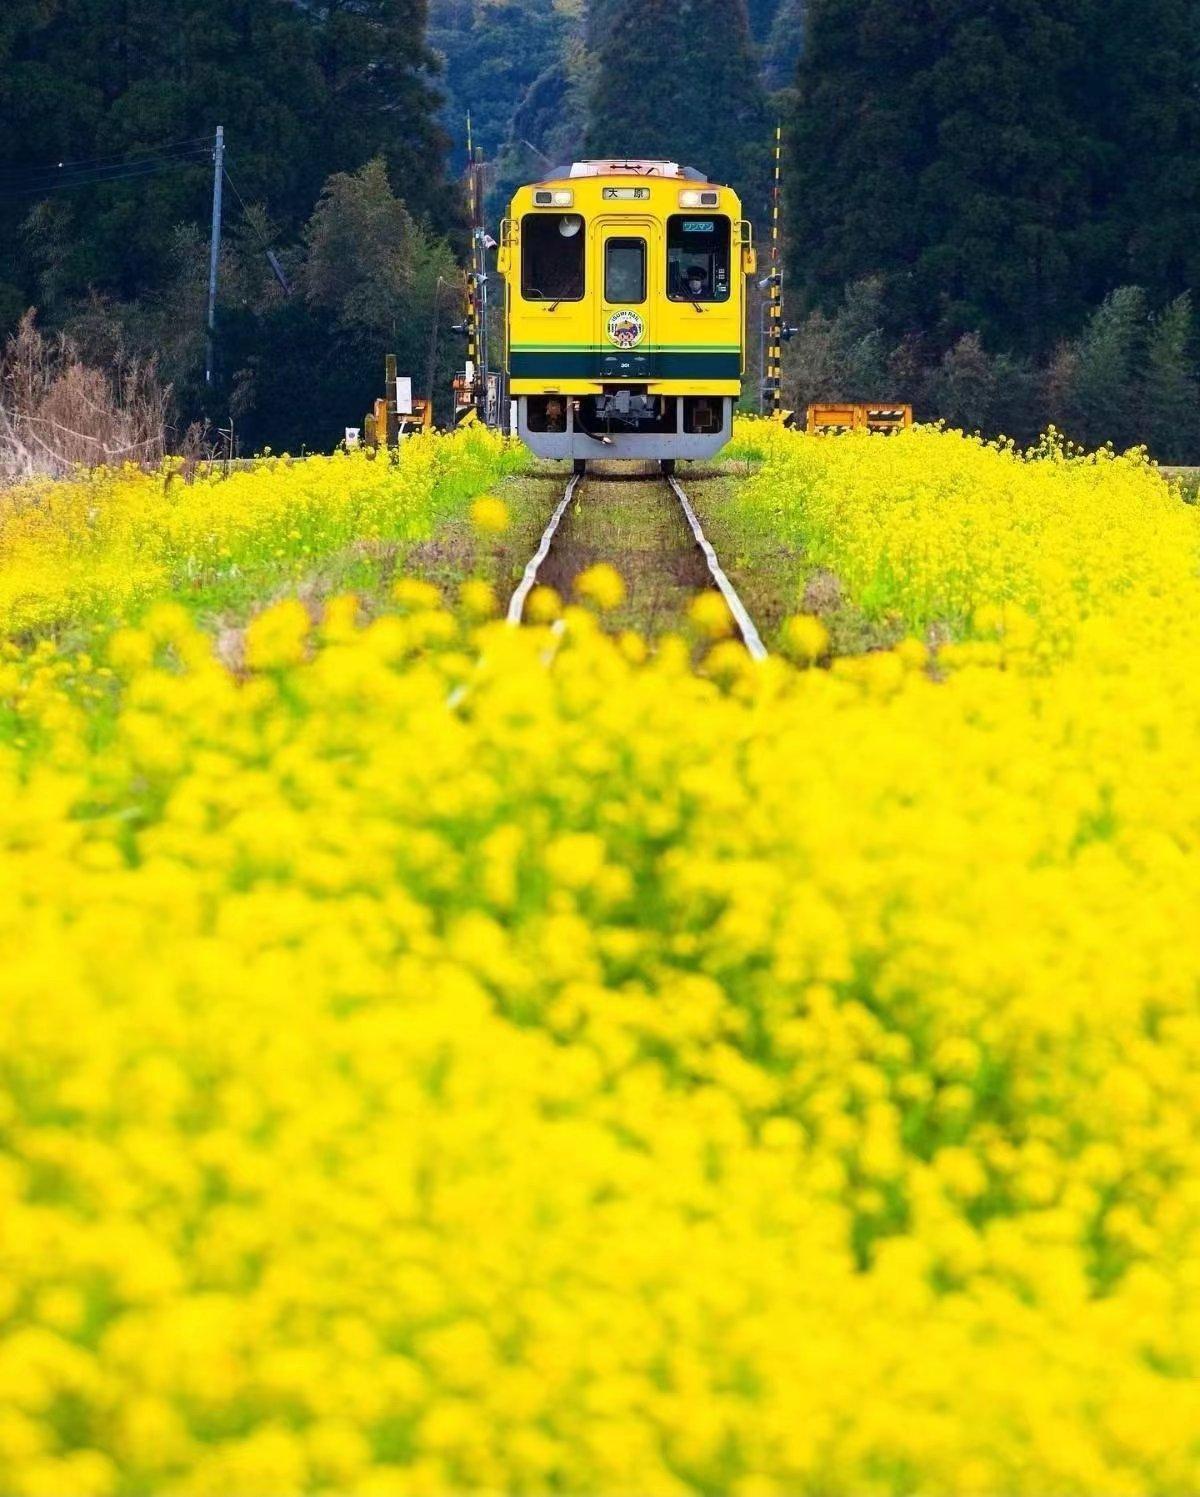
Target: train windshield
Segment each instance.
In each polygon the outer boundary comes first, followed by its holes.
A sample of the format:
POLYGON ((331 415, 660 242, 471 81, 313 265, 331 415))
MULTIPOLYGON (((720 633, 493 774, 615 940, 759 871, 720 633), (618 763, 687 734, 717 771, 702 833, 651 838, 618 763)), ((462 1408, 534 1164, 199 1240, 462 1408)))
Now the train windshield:
POLYGON ((585 232, 582 218, 575 214, 530 214, 523 217, 521 233, 521 293, 525 300, 563 301, 583 299, 584 291, 585 232))
POLYGON ((646 241, 640 238, 614 238, 607 241, 605 252, 605 300, 609 303, 642 303, 646 298, 646 241))
POLYGON ((717 302, 728 300, 730 293, 730 263, 731 231, 729 218, 674 215, 668 219, 668 256, 667 281, 669 298, 678 301, 717 302))

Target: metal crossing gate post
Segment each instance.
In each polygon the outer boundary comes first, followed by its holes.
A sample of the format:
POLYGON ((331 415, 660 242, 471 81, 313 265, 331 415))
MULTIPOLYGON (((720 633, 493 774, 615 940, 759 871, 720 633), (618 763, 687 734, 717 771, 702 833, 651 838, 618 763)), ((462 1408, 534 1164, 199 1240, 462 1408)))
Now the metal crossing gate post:
POLYGON ((782 408, 782 349, 783 333, 781 283, 780 226, 782 152, 782 122, 776 125, 775 137, 772 206, 771 273, 769 279, 769 319, 766 384, 772 418, 779 419, 782 408))
POLYGON ((477 305, 475 228, 477 216, 476 194, 477 188, 471 120, 469 112, 467 118, 468 182, 469 215, 472 239, 470 268, 466 280, 467 292, 466 321, 466 355, 467 397, 470 405, 478 409, 479 368, 478 363, 478 312, 477 305))

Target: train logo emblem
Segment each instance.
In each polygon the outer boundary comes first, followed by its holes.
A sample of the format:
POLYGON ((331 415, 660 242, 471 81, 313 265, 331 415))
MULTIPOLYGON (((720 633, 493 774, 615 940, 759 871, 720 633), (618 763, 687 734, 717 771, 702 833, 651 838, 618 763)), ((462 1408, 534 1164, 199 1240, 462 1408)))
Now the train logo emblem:
POLYGON ((609 340, 618 347, 628 349, 636 347, 642 340, 645 334, 645 325, 641 316, 634 310, 622 310, 613 313, 608 320, 607 333, 609 340))

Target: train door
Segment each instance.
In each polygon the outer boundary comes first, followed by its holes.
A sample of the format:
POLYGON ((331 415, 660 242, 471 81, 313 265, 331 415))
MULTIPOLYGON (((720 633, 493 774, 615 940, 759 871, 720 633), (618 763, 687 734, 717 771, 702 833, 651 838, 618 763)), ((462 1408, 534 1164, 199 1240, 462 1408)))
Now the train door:
POLYGON ((657 286, 660 268, 659 226, 651 219, 629 218, 598 220, 597 224, 594 264, 599 266, 595 342, 599 350, 599 377, 603 379, 648 379, 651 374, 651 351, 654 347, 657 286))

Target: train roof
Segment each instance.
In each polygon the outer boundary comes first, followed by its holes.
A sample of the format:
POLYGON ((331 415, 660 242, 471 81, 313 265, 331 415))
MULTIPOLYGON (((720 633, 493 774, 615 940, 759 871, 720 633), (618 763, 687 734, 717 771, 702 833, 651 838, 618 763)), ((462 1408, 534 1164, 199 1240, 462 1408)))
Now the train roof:
POLYGON ((617 176, 633 176, 667 178, 701 182, 709 182, 706 174, 694 168, 663 160, 627 158, 607 158, 569 163, 556 167, 541 180, 546 181, 559 181, 575 178, 617 176))

